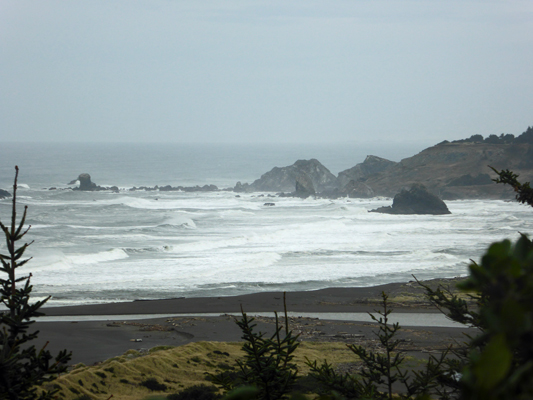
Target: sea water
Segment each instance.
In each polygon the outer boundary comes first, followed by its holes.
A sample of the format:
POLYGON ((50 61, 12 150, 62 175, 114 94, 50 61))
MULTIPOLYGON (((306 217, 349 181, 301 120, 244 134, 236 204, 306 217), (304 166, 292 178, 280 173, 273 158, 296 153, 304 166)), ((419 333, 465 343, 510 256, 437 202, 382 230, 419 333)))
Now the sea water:
MULTIPOLYGON (((491 242, 533 231, 532 209, 514 202, 477 200, 446 202, 452 214, 439 216, 423 215, 404 216, 369 213, 371 209, 391 204, 391 199, 305 199, 268 197, 270 193, 128 191, 133 186, 216 184, 221 188, 233 186, 236 181, 251 182, 273 167, 289 165, 298 159, 317 158, 335 174, 364 160, 364 150, 330 146, 276 146, 79 145, 8 145, 0 150, 0 188, 11 189, 15 162, 20 168, 18 199, 20 216, 23 204, 28 206, 27 222, 31 228, 25 239, 35 241, 25 253, 32 258, 19 273, 33 273, 34 298, 53 297, 48 304, 53 306, 197 296, 224 296, 264 291, 312 290, 329 287, 357 287, 411 280, 413 275, 420 279, 466 275, 470 258, 477 261, 491 242), (105 186, 118 185, 119 193, 70 191, 67 184, 83 172, 90 173, 95 183, 105 186)), ((11 200, 0 200, 0 218, 4 223, 9 220, 11 200)))

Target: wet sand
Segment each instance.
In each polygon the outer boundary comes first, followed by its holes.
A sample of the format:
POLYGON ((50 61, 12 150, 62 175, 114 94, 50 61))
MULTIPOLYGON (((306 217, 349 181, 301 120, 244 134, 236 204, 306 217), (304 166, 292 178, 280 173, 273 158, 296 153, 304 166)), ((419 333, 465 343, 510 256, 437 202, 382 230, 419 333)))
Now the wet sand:
MULTIPOLYGON (((283 312, 283 292, 274 292, 228 297, 204 298, 182 298, 68 307, 55 307, 42 309, 47 316, 109 316, 108 320, 69 322, 37 322, 33 326, 41 332, 35 345, 43 345, 48 341, 47 348, 54 354, 65 348, 73 352, 71 364, 82 363, 91 365, 122 354, 129 349, 144 351, 156 346, 177 346, 196 341, 241 341, 241 333, 233 318, 224 313, 240 313, 241 305, 245 312, 283 312), (157 316, 160 314, 182 314, 221 313, 216 317, 205 317, 197 316, 173 318, 157 316), (132 321, 121 320, 119 315, 144 314, 153 315, 154 318, 132 321)), ((378 300, 382 291, 389 293, 402 289, 402 284, 395 283, 381 286, 361 288, 335 288, 306 292, 287 292, 287 310, 294 312, 373 312, 379 308, 378 300)), ((375 324, 366 322, 328 321, 311 318, 291 318, 290 327, 303 340, 330 341, 342 341, 349 343, 371 344, 375 339, 375 324)), ((454 340, 462 340, 467 329, 428 327, 405 327, 402 331, 401 338, 410 351, 427 353, 441 349, 454 340)), ((391 304, 395 312, 440 312, 423 304, 391 304)), ((265 332, 273 331, 274 318, 257 317, 258 329, 265 332)))

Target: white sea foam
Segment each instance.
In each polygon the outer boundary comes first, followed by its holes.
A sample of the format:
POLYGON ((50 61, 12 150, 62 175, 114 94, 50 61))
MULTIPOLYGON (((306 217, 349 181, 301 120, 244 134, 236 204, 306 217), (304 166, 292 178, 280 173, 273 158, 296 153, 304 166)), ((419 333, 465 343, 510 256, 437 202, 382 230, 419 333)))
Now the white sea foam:
POLYGON ((224 295, 263 290, 301 290, 332 286, 368 285, 410 279, 412 273, 424 277, 464 275, 470 258, 477 259, 490 242, 508 237, 517 238, 518 231, 527 232, 533 228, 533 219, 529 210, 516 204, 494 201, 467 201, 447 202, 452 214, 444 216, 402 216, 368 213, 370 209, 390 204, 390 199, 326 200, 256 197, 246 193, 237 199, 232 192, 203 193, 149 192, 129 192, 111 196, 99 193, 61 193, 37 192, 45 199, 33 199, 31 216, 38 224, 36 243, 31 253, 35 258, 23 268, 34 273, 33 283, 37 295, 54 294, 52 302, 75 303, 202 295, 224 295), (274 207, 263 207, 264 202, 276 203, 274 207))
POLYGON ((229 217, 254 216, 255 214, 254 212, 246 210, 238 209, 234 209, 236 210, 225 210, 220 212, 220 217, 225 218, 229 217))
POLYGON ((115 229, 116 230, 120 230, 124 228, 120 227, 113 227, 97 226, 93 226, 73 225, 65 225, 65 227, 81 230, 93 230, 98 231, 107 230, 111 230, 115 229))
POLYGON ((188 218, 182 215, 176 215, 176 214, 166 219, 160 226, 166 225, 170 225, 183 227, 189 229, 196 229, 196 225, 194 221, 190 218, 188 218))
POLYGON ((28 263, 21 267, 21 272, 28 273, 30 272, 37 277, 33 279, 38 279, 44 277, 47 272, 52 270, 64 272, 66 270, 71 268, 71 266, 67 261, 66 256, 60 251, 56 249, 40 249, 36 254, 32 254, 35 250, 30 247, 28 252, 24 254, 34 258, 28 263))
POLYGON ((70 262, 74 264, 91 264, 127 258, 128 256, 123 249, 113 249, 110 250, 92 254, 74 254, 66 256, 66 259, 70 262))
POLYGON ((128 254, 122 249, 114 249, 96 253, 82 254, 65 254, 59 251, 46 251, 40 252, 37 258, 40 259, 27 265, 23 268, 33 271, 39 270, 45 274, 54 271, 60 271, 71 270, 78 266, 83 266, 123 259, 128 257, 128 254))

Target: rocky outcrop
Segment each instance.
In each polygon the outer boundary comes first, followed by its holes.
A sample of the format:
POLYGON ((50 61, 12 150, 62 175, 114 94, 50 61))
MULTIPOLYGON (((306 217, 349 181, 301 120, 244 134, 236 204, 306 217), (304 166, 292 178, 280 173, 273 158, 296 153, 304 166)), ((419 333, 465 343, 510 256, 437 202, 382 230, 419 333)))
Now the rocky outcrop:
POLYGON ((210 185, 187 187, 181 186, 173 187, 169 185, 157 187, 152 188, 148 188, 144 187, 140 188, 131 188, 132 191, 137 190, 151 190, 168 191, 172 191, 195 192, 201 192, 218 191, 218 187, 215 185, 210 185))
MULTIPOLYGON (((117 193, 119 192, 119 188, 117 186, 105 187, 100 186, 91 181, 91 176, 87 173, 83 173, 78 176, 78 178, 68 183, 70 185, 76 184, 76 182, 79 182, 79 187, 72 188, 72 190, 89 191, 111 191, 117 193)), ((51 188, 48 190, 52 190, 56 188, 51 188)))
POLYGON ((233 189, 234 192, 245 192, 249 191, 249 186, 251 186, 247 183, 242 184, 240 181, 238 181, 233 189))
POLYGON ((251 192, 255 191, 276 192, 293 192, 295 189, 297 178, 305 174, 311 182, 315 191, 322 191, 334 188, 336 187, 336 177, 324 166, 316 159, 309 160, 298 160, 293 165, 281 168, 277 167, 264 174, 258 179, 251 184, 242 184, 238 182, 233 191, 241 191, 251 192))
POLYGON ((392 214, 428 214, 437 215, 450 214, 449 210, 444 202, 434 194, 428 192, 426 188, 422 185, 415 185, 409 190, 403 190, 394 197, 392 206, 386 207, 381 207, 369 212, 374 212, 392 214))
POLYGON ((0 199, 2 199, 6 198, 11 197, 11 195, 8 191, 1 189, 0 190, 0 199))
POLYGON ((364 161, 349 169, 339 172, 337 179, 337 184, 339 188, 344 188, 351 181, 366 181, 371 176, 387 170, 398 163, 386 159, 371 155, 368 155, 364 161))
POLYGON ((370 186, 363 182, 359 181, 352 180, 345 185, 341 192, 342 194, 351 198, 371 198, 375 196, 374 192, 370 186))
POLYGON ((307 174, 303 173, 297 176, 295 186, 295 196, 299 197, 306 198, 316 193, 313 183, 307 174))
MULTIPOLYGON (((209 185, 186 187, 182 186, 172 187, 171 185, 161 186, 150 187, 143 186, 139 187, 133 187, 128 190, 131 191, 135 191, 139 190, 148 191, 171 191, 194 192, 200 192, 219 191, 218 187, 214 185, 209 185)), ((77 179, 70 182, 69 185, 72 185, 79 181, 80 185, 72 190, 91 191, 107 191, 118 192, 121 190, 116 186, 106 187, 97 185, 91 181, 91 176, 87 173, 81 173, 77 179)))
POLYGON ((79 186, 78 188, 74 188, 74 190, 89 191, 101 190, 101 188, 91 181, 91 176, 87 173, 83 173, 78 176, 78 178, 70 182, 69 185, 72 185, 79 181, 79 186))
POLYGON ((91 176, 87 173, 83 173, 79 175, 78 180, 80 183, 79 190, 87 190, 85 191, 95 190, 97 187, 97 185, 91 181, 91 176))

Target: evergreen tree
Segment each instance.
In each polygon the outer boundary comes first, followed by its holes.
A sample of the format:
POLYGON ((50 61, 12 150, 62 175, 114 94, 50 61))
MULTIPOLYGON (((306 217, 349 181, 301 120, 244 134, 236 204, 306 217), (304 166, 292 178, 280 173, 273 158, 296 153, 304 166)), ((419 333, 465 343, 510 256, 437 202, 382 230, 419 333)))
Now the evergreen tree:
POLYGON ((18 243, 26 234, 30 228, 24 228, 27 209, 27 205, 20 221, 17 225, 16 198, 18 171, 18 167, 15 167, 16 171, 13 188, 11 220, 8 227, 0 221, 0 228, 4 233, 6 241, 6 254, 0 253, 1 271, 8 275, 4 278, 0 278, 0 301, 7 309, 0 314, 0 399, 20 400, 18 399, 50 399, 56 391, 46 391, 38 392, 35 386, 53 380, 57 374, 66 371, 66 364, 72 355, 65 350, 60 352, 55 358, 44 347, 39 350, 30 342, 38 337, 38 331, 30 332, 30 326, 35 322, 31 319, 45 314, 39 311, 49 298, 30 304, 30 296, 32 289, 30 282, 31 274, 17 278, 16 270, 26 264, 31 259, 23 259, 24 252, 32 242, 23 244, 19 247, 18 243))
POLYGON ((489 166, 494 172, 498 174, 498 178, 493 180, 493 182, 506 184, 511 186, 516 193, 516 200, 521 203, 526 203, 533 207, 533 189, 531 187, 529 182, 521 183, 516 179, 520 176, 512 171, 508 170, 503 170, 499 171, 494 168, 489 166))
POLYGON ((224 390, 230 399, 278 400, 286 398, 297 378, 298 371, 297 366, 293 363, 294 353, 298 346, 298 335, 294 336, 289 328, 289 324, 284 294, 285 320, 285 335, 281 335, 283 328, 279 323, 278 316, 275 311, 276 322, 274 335, 265 337, 264 333, 255 331, 254 318, 250 318, 242 310, 242 319, 236 322, 243 334, 243 349, 245 356, 243 361, 237 360, 239 371, 235 373, 208 374, 209 379, 224 390))

